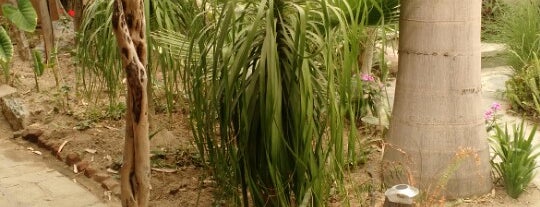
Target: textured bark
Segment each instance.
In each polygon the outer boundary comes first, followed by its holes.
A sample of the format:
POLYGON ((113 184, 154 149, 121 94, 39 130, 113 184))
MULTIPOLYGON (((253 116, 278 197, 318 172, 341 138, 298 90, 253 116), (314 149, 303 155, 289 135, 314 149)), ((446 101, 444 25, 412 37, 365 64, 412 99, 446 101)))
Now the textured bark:
POLYGON ((123 165, 120 172, 121 176, 121 201, 123 206, 148 206, 150 183, 149 139, 148 138, 148 107, 146 66, 147 62, 146 53, 144 10, 143 0, 115 0, 115 9, 113 15, 113 27, 119 48, 121 52, 122 63, 125 71, 128 85, 126 123, 126 133, 124 151, 123 165))
POLYGON ((401 5, 399 55, 399 66, 393 114, 383 162, 385 183, 390 186, 399 183, 409 183, 418 187, 430 196, 436 193, 449 199, 488 193, 492 187, 489 160, 489 150, 483 117, 483 109, 481 105, 481 77, 480 20, 481 0, 402 0, 401 5))

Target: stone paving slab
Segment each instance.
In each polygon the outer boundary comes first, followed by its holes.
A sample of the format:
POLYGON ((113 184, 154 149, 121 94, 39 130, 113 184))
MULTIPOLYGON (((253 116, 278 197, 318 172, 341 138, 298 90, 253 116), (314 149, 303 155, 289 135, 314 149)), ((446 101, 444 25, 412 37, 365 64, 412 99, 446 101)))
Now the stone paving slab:
POLYGON ((506 47, 504 44, 494 43, 482 43, 481 46, 481 51, 482 57, 492 57, 497 56, 502 54, 506 51, 506 47))
POLYGON ((89 191, 57 171, 48 167, 37 155, 10 141, 0 137, 0 207, 100 207, 106 207, 110 206, 89 191))

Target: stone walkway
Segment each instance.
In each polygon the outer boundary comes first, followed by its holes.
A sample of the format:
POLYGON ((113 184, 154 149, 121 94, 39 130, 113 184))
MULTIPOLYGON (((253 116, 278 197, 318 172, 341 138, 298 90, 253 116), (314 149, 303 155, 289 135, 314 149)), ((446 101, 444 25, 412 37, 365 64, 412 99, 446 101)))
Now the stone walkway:
MULTIPOLYGON (((106 203, 83 187, 59 172, 47 166, 42 157, 23 147, 7 139, 8 134, 5 130, 1 130, 0 139, 0 207, 102 207, 115 206, 106 203)), ((2 117, 1 122, 5 122, 2 117)))

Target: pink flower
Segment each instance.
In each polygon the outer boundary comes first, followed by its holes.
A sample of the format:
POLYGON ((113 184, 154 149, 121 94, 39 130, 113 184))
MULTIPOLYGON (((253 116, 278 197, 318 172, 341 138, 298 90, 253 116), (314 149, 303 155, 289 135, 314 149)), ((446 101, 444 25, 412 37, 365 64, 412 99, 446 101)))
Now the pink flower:
POLYGON ((362 73, 361 78, 363 81, 371 82, 375 80, 373 76, 369 74, 363 74, 362 73))
POLYGON ((492 119, 494 115, 494 111, 490 109, 484 113, 484 118, 487 122, 488 121, 492 119))
POLYGON ((75 17, 75 11, 71 9, 69 10, 67 11, 69 12, 67 12, 69 16, 74 17, 75 17))
POLYGON ((492 109, 490 110, 497 111, 501 109, 501 105, 497 102, 495 102, 493 103, 492 104, 490 108, 492 109))

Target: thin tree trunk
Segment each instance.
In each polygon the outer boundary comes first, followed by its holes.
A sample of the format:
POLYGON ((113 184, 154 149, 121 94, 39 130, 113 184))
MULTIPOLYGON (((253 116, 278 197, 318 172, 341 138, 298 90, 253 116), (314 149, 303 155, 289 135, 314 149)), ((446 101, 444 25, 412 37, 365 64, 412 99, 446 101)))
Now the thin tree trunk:
POLYGON ((366 34, 367 38, 365 43, 363 52, 360 56, 360 63, 361 73, 364 74, 371 74, 371 70, 373 66, 373 60, 375 44, 377 33, 376 34, 377 29, 372 27, 367 27, 366 30, 366 34))
POLYGON ((79 31, 82 20, 82 16, 84 11, 84 7, 83 2, 82 0, 72 0, 73 10, 75 11, 74 22, 74 28, 75 32, 77 32, 79 31))
MULTIPOLYGON (((147 77, 148 81, 147 82, 147 94, 149 102, 148 103, 148 109, 149 113, 148 116, 149 123, 149 127, 152 131, 155 130, 153 123, 152 118, 155 114, 155 108, 153 100, 153 90, 152 86, 153 86, 152 80, 153 82, 152 75, 152 67, 156 64, 151 61, 150 61, 147 66, 148 70, 147 77)), ((150 13, 150 0, 143 0, 144 2, 144 9, 145 13, 150 13)), ((152 48, 150 38, 146 39, 147 48, 152 48)), ((146 25, 145 33, 150 34, 150 25, 146 25)), ((147 54, 146 59, 152 55, 151 50, 147 50, 147 54)), ((150 18, 148 14, 143 21, 150 22, 150 18)))
POLYGON ((481 85, 480 20, 481 0, 402 0, 401 5, 399 50, 399 66, 393 114, 383 162, 385 183, 389 186, 400 183, 409 183, 420 188, 428 196, 446 197, 450 199, 488 193, 492 187, 489 160, 489 150, 483 117, 483 109, 481 105, 481 85))
POLYGON ((119 48, 121 52, 122 63, 126 74, 128 85, 127 103, 126 124, 126 133, 124 151, 123 165, 120 172, 121 176, 121 201, 123 206, 138 206, 143 207, 148 206, 150 183, 149 139, 148 136, 148 105, 146 64, 147 66, 144 12, 143 0, 116 0, 113 16, 113 27, 119 48))
POLYGON ((13 29, 13 32, 15 36, 15 40, 17 43, 17 51, 21 60, 26 61, 31 57, 31 53, 29 45, 25 34, 24 31, 22 31, 18 29, 13 29))
POLYGON ((52 51, 54 50, 54 31, 50 15, 50 11, 48 1, 44 0, 40 0, 38 5, 39 9, 39 17, 41 26, 41 30, 43 37, 44 41, 45 53, 45 59, 48 64, 49 59, 50 61, 52 51))

